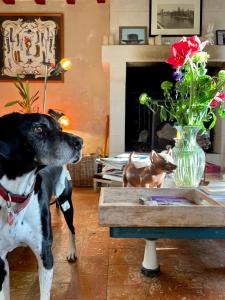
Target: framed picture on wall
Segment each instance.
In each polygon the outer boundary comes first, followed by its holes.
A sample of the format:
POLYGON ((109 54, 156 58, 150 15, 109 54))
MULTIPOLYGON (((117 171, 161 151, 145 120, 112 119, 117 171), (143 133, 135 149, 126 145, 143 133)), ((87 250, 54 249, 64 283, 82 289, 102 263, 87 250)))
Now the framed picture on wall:
POLYGON ((52 76, 51 73, 53 66, 57 64, 64 55, 63 50, 63 15, 59 13, 14 13, 12 14, 0 13, 0 27, 1 31, 0 38, 0 80, 6 81, 15 80, 18 74, 22 79, 33 80, 40 80, 44 79, 46 68, 45 66, 48 62, 52 67, 48 67, 48 81, 63 80, 63 75, 52 76))
POLYGON ((216 30, 216 37, 217 45, 225 45, 225 30, 216 30))
POLYGON ((202 5, 202 0, 150 0, 150 14, 149 35, 177 36, 190 35, 201 35, 202 5))
POLYGON ((122 45, 140 45, 147 44, 147 27, 143 27, 139 26, 135 27, 131 26, 125 26, 123 27, 119 27, 119 44, 122 45))

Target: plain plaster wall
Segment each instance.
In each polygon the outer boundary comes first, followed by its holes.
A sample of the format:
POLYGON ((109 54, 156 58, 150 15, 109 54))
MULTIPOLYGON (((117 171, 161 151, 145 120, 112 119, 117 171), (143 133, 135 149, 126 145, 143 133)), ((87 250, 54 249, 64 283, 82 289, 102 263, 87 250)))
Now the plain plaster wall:
MULTIPOLYGON (((109 111, 109 71, 106 65, 102 65, 101 60, 101 48, 103 36, 111 33, 115 39, 115 43, 118 43, 119 26, 148 26, 149 18, 149 0, 106 0, 106 4, 97 4, 97 0, 77 0, 75 5, 69 5, 63 0, 48 0, 46 5, 36 5, 33 0, 16 0, 16 5, 6 5, 0 2, 0 12, 14 13, 27 12, 62 12, 64 15, 64 52, 66 56, 72 59, 73 65, 73 69, 65 74, 65 83, 48 83, 47 92, 47 108, 56 108, 61 109, 71 118, 71 124, 69 129, 73 130, 84 138, 85 143, 84 148, 85 153, 95 152, 97 147, 103 147, 104 143, 104 136, 106 117, 109 111)), ((225 21, 224 17, 225 7, 225 0, 203 0, 202 21, 202 31, 205 33, 208 23, 215 23, 214 30, 219 29, 225 29, 225 21)), ((12 82, 0 82, 0 115, 13 110, 3 108, 4 103, 18 98, 18 93, 12 82)), ((43 96, 43 83, 37 82, 31 82, 31 88, 33 91, 40 90, 41 100, 43 96)))
MULTIPOLYGON (((136 1, 132 0, 110 0, 110 32, 115 35, 115 40, 118 45, 119 38, 119 26, 145 26, 149 27, 149 16, 150 0, 140 0, 136 1)), ((207 29, 209 23, 214 23, 214 31, 218 29, 225 29, 225 20, 224 16, 225 10, 225 0, 202 0, 202 32, 205 33, 207 29)), ((176 38, 165 38, 169 40, 173 40, 176 38)))
MULTIPOLYGON (((137 61, 148 61, 154 53, 154 49, 147 48, 146 53, 144 52, 145 46, 133 46, 130 45, 126 46, 119 46, 114 49, 103 47, 103 61, 111 62, 110 65, 110 116, 111 120, 110 129, 110 154, 116 154, 123 151, 124 147, 124 136, 125 94, 125 81, 126 73, 125 64, 127 61, 134 62, 136 57, 137 61), (125 59, 121 61, 123 55, 125 59)), ((110 34, 114 35, 115 40, 115 44, 119 44, 119 26, 145 26, 149 27, 149 0, 140 0, 136 1, 128 0, 110 0, 110 34)), ((218 29, 225 29, 225 21, 224 17, 225 7, 225 1, 221 0, 202 0, 202 33, 205 34, 209 23, 214 23, 214 32, 218 29)), ((225 121, 218 120, 215 130, 215 136, 216 142, 214 151, 221 155, 208 155, 207 159, 212 162, 225 165, 225 121)), ((167 41, 171 43, 175 40, 181 39, 179 37, 164 37, 163 42, 167 41)), ((162 57, 163 61, 163 46, 157 50, 162 57)), ((216 46, 220 48, 225 46, 216 46)), ((224 56, 222 60, 224 62, 224 56)))
MULTIPOLYGON (((47 108, 57 108, 62 110, 70 117, 71 123, 69 129, 74 131, 84 138, 84 152, 87 153, 95 152, 97 147, 104 147, 104 135, 106 119, 108 112, 108 74, 107 70, 103 68, 101 61, 101 48, 103 36, 108 34, 109 28, 109 3, 102 4, 98 4, 96 0, 77 0, 75 5, 68 5, 65 0, 58 1, 52 0, 47 0, 45 5, 39 5, 35 4, 34 0, 16 0, 16 5, 6 5, 0 0, 0 13, 45 12, 59 12, 64 14, 64 56, 68 57, 72 60, 73 66, 72 70, 66 73, 64 83, 54 83, 48 82, 47 89, 47 108)), ((18 93, 12 82, 0 82, 0 115, 16 110, 16 107, 9 109, 3 107, 6 102, 18 99, 18 93)), ((32 81, 30 85, 32 91, 40 90, 41 100, 43 100, 43 83, 32 81)), ((40 102, 40 108, 42 108, 41 101, 40 102)))

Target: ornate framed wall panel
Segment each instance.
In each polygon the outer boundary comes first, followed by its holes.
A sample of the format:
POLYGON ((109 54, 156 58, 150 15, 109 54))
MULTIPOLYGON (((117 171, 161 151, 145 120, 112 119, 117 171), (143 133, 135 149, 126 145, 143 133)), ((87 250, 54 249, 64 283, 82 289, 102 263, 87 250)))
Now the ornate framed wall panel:
MULTIPOLYGON (((50 63, 53 68, 60 60, 64 56, 63 41, 63 14, 57 13, 14 13, 12 14, 0 13, 0 80, 15 80, 18 74, 22 78, 30 80, 39 80, 44 79, 45 71, 45 63, 50 63)), ((51 76, 51 66, 48 69, 48 80, 63 80, 63 74, 55 76, 51 76)))

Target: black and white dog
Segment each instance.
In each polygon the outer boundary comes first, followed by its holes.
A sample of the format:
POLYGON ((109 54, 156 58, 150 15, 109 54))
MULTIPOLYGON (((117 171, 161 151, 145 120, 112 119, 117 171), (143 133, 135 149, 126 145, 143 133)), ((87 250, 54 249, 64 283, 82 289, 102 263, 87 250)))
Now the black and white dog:
MULTIPOLYGON (((6 260, 7 253, 24 243, 30 247, 37 257, 39 273, 40 293, 40 299, 45 300, 49 299, 53 272, 52 239, 52 235, 49 204, 49 200, 52 194, 55 193, 55 186, 62 171, 62 166, 67 163, 74 162, 78 162, 81 158, 82 139, 71 134, 62 132, 60 126, 54 119, 49 116, 40 114, 25 114, 13 113, 0 117, 0 300, 10 299, 9 280, 9 271, 7 259, 6 260)), ((64 204, 62 199, 60 203, 60 197, 66 201, 63 194, 66 190, 66 194, 71 190, 69 186, 64 186, 64 191, 59 198, 60 205, 65 213, 67 212, 68 204, 64 204)))
POLYGON ((41 167, 41 170, 38 172, 37 177, 38 179, 40 177, 44 189, 48 192, 48 196, 51 200, 51 194, 55 196, 55 200, 50 202, 50 205, 56 203, 56 206, 60 208, 63 214, 67 224, 69 231, 69 244, 67 258, 68 262, 75 262, 77 258, 76 253, 75 233, 75 229, 73 223, 73 217, 74 213, 72 201, 72 183, 71 178, 69 172, 65 166, 61 167, 55 166, 49 166, 41 167))

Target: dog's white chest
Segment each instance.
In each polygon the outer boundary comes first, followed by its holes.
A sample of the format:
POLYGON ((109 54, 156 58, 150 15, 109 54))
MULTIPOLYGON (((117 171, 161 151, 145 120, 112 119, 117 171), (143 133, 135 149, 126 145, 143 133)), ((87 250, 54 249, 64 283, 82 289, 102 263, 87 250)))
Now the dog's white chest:
POLYGON ((34 248, 39 248, 39 244, 40 244, 42 239, 41 236, 41 227, 40 210, 37 197, 36 195, 32 195, 30 202, 25 208, 18 213, 14 215, 14 219, 11 225, 8 222, 8 216, 6 204, 5 205, 4 200, 0 200, 0 204, 2 208, 0 212, 0 254, 4 255, 6 253, 11 251, 23 243, 29 245, 33 250, 38 250, 34 248), (37 241, 41 241, 38 244, 37 241))

